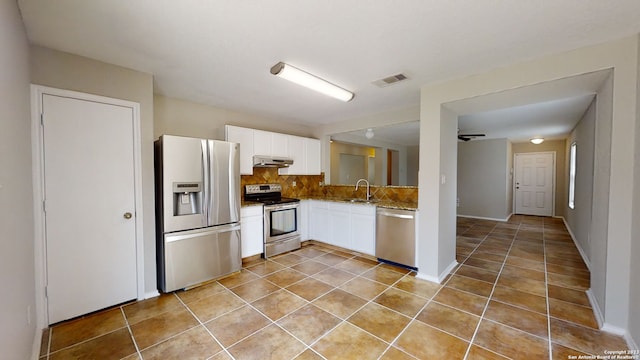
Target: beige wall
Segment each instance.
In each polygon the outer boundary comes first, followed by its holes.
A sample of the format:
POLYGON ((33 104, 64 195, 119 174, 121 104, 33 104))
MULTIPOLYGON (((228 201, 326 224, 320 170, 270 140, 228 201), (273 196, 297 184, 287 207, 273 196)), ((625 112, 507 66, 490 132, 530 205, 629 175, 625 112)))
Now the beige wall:
POLYGON ((153 147, 153 80, 152 75, 97 61, 87 58, 38 46, 31 46, 31 81, 36 84, 127 100, 140 103, 142 158, 143 212, 144 244, 145 292, 152 293, 157 291, 156 277, 154 176, 153 147))
POLYGON ((565 204, 568 198, 566 193, 567 185, 565 179, 565 153, 566 149, 565 140, 551 140, 545 141, 542 144, 536 145, 529 142, 515 143, 512 144, 512 150, 513 154, 519 153, 548 152, 552 151, 556 153, 556 165, 555 169, 556 181, 555 204, 554 216, 563 216, 564 214, 565 204))
MULTIPOLYGON (((640 261, 636 261, 640 258, 640 241, 638 241, 638 234, 640 234, 640 144, 640 106, 636 106, 635 129, 635 151, 634 174, 635 179, 633 193, 633 211, 632 218, 635 219, 632 231, 635 236, 636 241, 632 242, 631 253, 631 258, 636 260, 631 262, 631 274, 640 274, 640 261)), ((640 306, 636 305, 640 303, 640 288, 636 277, 631 277, 629 285, 631 289, 630 308, 630 332, 635 335, 634 339, 637 346, 640 346, 640 306)), ((639 36, 638 57, 638 74, 637 83, 640 84, 640 38, 639 36)), ((640 104, 640 90, 637 95, 637 104, 640 104)))
MULTIPOLYGON (((594 199, 594 208, 608 207, 609 211, 604 217, 593 216, 592 228, 595 226, 605 231, 606 251, 600 255, 606 259, 604 296, 606 300, 595 305, 603 314, 606 327, 621 331, 635 330, 630 334, 638 343, 640 339, 639 326, 629 327, 630 309, 639 305, 631 303, 631 244, 635 236, 632 232, 634 221, 632 217, 633 201, 630 191, 640 180, 634 177, 635 152, 634 145, 637 139, 634 133, 638 114, 638 35, 594 46, 574 50, 442 83, 423 86, 421 90, 420 169, 442 169, 442 164, 456 163, 456 152, 445 152, 441 142, 453 142, 455 137, 443 129, 451 117, 445 114, 446 105, 454 102, 531 86, 569 77, 612 68, 613 72, 612 91, 612 117, 598 117, 598 122, 611 123, 608 140, 603 137, 602 147, 610 146, 611 152, 600 154, 598 148, 599 132, 596 128, 596 154, 594 185, 594 195, 602 194, 607 203, 601 203, 600 199, 594 199)), ((442 245, 455 243, 455 225, 451 226, 441 218, 450 216, 448 206, 455 203, 455 195, 440 186, 441 173, 421 171, 419 181, 418 258, 419 276, 425 278, 440 277, 442 245)))
MULTIPOLYGON (((376 149, 357 145, 352 145, 335 141, 331 143, 331 160, 330 162, 331 166, 330 175, 331 173, 330 183, 335 185, 342 184, 340 181, 340 155, 345 154, 362 156, 364 160, 364 178, 367 178, 368 170, 368 158, 372 153, 378 156, 376 149)), ((359 179, 354 179, 350 184, 354 184, 359 179)), ((376 169, 376 178, 379 178, 378 174, 379 170, 376 169)), ((380 183, 374 181, 372 184, 380 185, 380 183)), ((376 163, 376 168, 379 168, 377 161, 376 163)))
POLYGON ((30 100, 29 91, 29 55, 28 42, 22 24, 16 1, 2 0, 0 4, 0 92, 1 96, 0 101, 0 149, 0 283, 3 289, 2 307, 0 318, 0 348, 4 359, 29 359, 32 355, 32 346, 37 335, 36 322, 34 256, 34 238, 31 142, 30 100), (30 324, 26 321, 29 307, 31 314, 30 324))
POLYGON ((567 196, 563 203, 564 211, 564 216, 568 226, 589 266, 591 261, 592 254, 591 252, 590 225, 592 216, 593 194, 593 173, 595 137, 595 128, 596 114, 594 101, 570 135, 566 142, 565 151, 565 162, 566 166, 564 171, 567 184, 567 196), (576 157, 575 204, 572 210, 568 205, 568 195, 570 148, 572 143, 576 143, 576 157))
POLYGON ((419 146, 408 146, 407 149, 407 186, 418 186, 419 159, 419 146))
POLYGON ((308 126, 283 122, 275 119, 228 110, 184 100, 154 95, 154 139, 164 134, 212 138, 222 140, 224 136, 224 124, 308 137, 312 137, 312 128, 308 126))
POLYGON ((458 142, 457 173, 457 196, 459 200, 458 215, 506 221, 509 214, 507 204, 508 193, 506 181, 508 172, 507 163, 508 141, 504 139, 493 139, 464 142, 458 142))

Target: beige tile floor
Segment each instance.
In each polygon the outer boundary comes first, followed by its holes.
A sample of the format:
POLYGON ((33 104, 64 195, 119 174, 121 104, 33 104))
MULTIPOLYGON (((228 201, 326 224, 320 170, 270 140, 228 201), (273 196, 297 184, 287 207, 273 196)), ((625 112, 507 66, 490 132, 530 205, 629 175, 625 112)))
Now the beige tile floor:
POLYGON ((589 273, 561 221, 553 218, 514 216, 508 224, 458 218, 457 260, 460 264, 441 286, 417 279, 414 273, 343 252, 316 245, 307 246, 295 252, 249 264, 239 274, 187 291, 179 291, 156 298, 124 305, 54 326, 44 332, 41 359, 353 359, 544 359, 567 359, 569 355, 591 354, 600 355, 606 350, 625 349, 626 345, 622 338, 599 331, 584 290, 589 287, 589 273))

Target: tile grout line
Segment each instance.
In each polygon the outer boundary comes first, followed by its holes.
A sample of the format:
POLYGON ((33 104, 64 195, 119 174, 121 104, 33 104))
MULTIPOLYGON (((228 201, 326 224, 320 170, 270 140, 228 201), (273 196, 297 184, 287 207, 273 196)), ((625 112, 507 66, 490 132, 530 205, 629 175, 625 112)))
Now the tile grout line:
POLYGON ((550 312, 549 289, 548 275, 547 264, 547 251, 545 231, 545 222, 543 218, 542 232, 542 236, 543 248, 544 252, 543 254, 544 258, 545 290, 545 298, 547 310, 547 325, 548 345, 549 359, 553 359, 552 343, 551 332, 551 316, 550 312))
POLYGON ((50 359, 52 335, 53 333, 53 328, 50 328, 49 331, 49 335, 47 347, 46 358, 48 360, 50 359))
MULTIPOLYGON (((219 341, 204 324, 181 298, 174 292, 173 294, 178 300, 197 321, 198 321, 199 325, 203 327, 207 332, 222 349, 231 359, 235 359, 232 354, 228 352, 227 348, 222 345, 219 341)), ((196 327, 195 325, 194 327, 187 329, 182 332, 171 337, 169 339, 179 335, 196 327)), ((224 314, 227 314, 238 309, 234 309, 224 314)), ((212 355, 213 357, 222 351, 220 351, 212 355)), ((226 288, 225 286, 225 290, 229 290, 226 288)), ((220 285, 224 287, 221 283, 220 285)), ((164 341, 169 340, 165 339, 164 341)), ((219 316, 223 316, 223 314, 219 316)), ((158 344, 153 344, 156 345, 158 344)))
POLYGON ((82 344, 86 343, 99 338, 106 335, 113 333, 117 331, 125 328, 127 326, 123 326, 108 332, 97 335, 69 345, 59 349, 49 354, 47 357, 50 357, 51 354, 54 354, 62 351, 76 346, 82 344))
MULTIPOLYGON (((427 302, 418 310, 414 316, 409 319, 411 319, 404 327, 396 336, 392 341, 390 341, 387 347, 378 358, 378 360, 388 352, 393 345, 407 330, 414 321, 416 321, 417 316, 429 305, 434 297, 435 297, 442 287, 439 288, 430 299, 427 299, 427 302)), ((404 277, 409 276, 410 273, 406 273, 403 277, 399 279, 390 286, 391 287, 403 279, 404 277)), ((397 348, 403 353, 408 354, 407 352, 402 349, 397 348)), ((417 358, 411 354, 409 354, 412 358, 417 358)))
MULTIPOLYGON (((485 241, 496 226, 495 224, 494 227, 490 230, 474 248, 464 259, 457 268, 445 282, 442 287, 446 286, 446 285, 457 272, 464 263, 464 262, 468 260, 485 241)), ((483 317, 480 317, 474 333, 469 341, 469 345, 468 345, 464 355, 463 360, 467 358, 471 348, 473 344, 473 341, 481 323, 483 317)), ((490 297, 487 297, 487 304, 485 304, 485 309, 483 309, 483 314, 486 309, 489 303, 490 297)), ((499 272, 494 283, 494 287, 496 283, 500 273, 499 272)), ((465 233, 473 228, 473 225, 467 229, 465 233)), ((463 290, 459 290, 467 293, 474 294, 463 290)), ((506 254, 503 262, 506 261, 506 254)), ((462 274, 458 276, 463 276, 462 274)), ((478 295, 477 293, 473 295, 478 295)), ((472 314, 476 316, 478 315, 472 314)), ((457 240, 457 234, 456 237, 457 240)))
MULTIPOLYGON (((425 309, 433 302, 438 302, 433 300, 438 294, 446 285, 451 279, 451 276, 448 276, 447 280, 442 283, 439 288, 416 313, 409 322, 402 330, 390 343, 390 344, 381 355, 382 356, 392 347, 393 343, 397 341, 407 330, 411 324, 415 322, 420 313, 425 309)), ((466 340, 459 337, 460 336, 455 335, 431 325, 425 323, 425 325, 460 339, 466 342, 466 340)), ((466 261, 471 255, 484 241, 484 239, 479 242, 471 253, 462 261, 466 261)), ((459 270, 459 266, 452 274, 451 275, 455 274, 459 270)), ((467 351, 471 345, 470 341, 467 351)), ((405 351, 400 349, 403 353, 407 353, 405 351)), ((398 283, 402 278, 395 282, 398 283)), ((489 235, 485 235, 485 239, 489 235)), ((472 228, 470 227, 467 231, 472 228)), ((404 275, 407 276, 408 274, 404 275)))
MULTIPOLYGON (((308 349, 315 352, 315 351, 303 341, 283 327, 279 324, 254 306, 249 302, 238 295, 225 286, 221 285, 229 292, 246 304, 242 306, 247 306, 254 310, 264 317, 271 323, 258 329, 233 343, 227 347, 224 347, 220 342, 220 344, 228 355, 233 359, 236 359, 229 353, 228 349, 245 340, 272 325, 276 326, 285 332, 304 345, 305 349, 295 356, 298 356, 308 349)), ((291 292, 277 284, 274 283, 265 278, 268 276, 284 270, 289 269, 293 266, 300 264, 298 263, 286 265, 270 259, 265 259, 265 262, 272 261, 280 265, 284 266, 284 268, 262 276, 258 275, 259 279, 263 279, 268 282, 271 283, 280 288, 280 289, 256 299, 254 301, 262 299, 280 290, 291 292)), ((296 309, 287 315, 288 315, 312 303, 302 297, 301 298, 308 303, 296 309)), ((243 307, 239 307, 208 321, 211 321, 241 308, 243 307)), ((234 286, 234 288, 248 283, 255 280, 250 280, 245 283, 234 286)), ((205 327, 217 341, 218 341, 206 326, 205 327)), ((291 285, 298 282, 293 282, 291 285)), ((294 295, 300 297, 296 294, 292 294, 294 295)))
MULTIPOLYGON (((464 359, 467 359, 469 355, 472 346, 478 333, 486 312, 489 306, 496 287, 506 263, 506 262, 515 242, 517 235, 520 230, 521 223, 519 223, 517 231, 514 234, 500 269, 492 287, 492 289, 487 299, 487 302, 482 312, 474 333, 469 341, 469 345, 465 354, 464 359)), ((495 229, 495 224, 494 227, 485 237, 481 243, 484 243, 493 229, 495 229)), ((490 318, 486 320, 491 320, 490 318)))
MULTIPOLYGON (((412 272, 408 272, 401 277, 390 285, 380 283, 388 287, 384 291, 370 299, 366 301, 363 305, 358 308, 351 314, 343 319, 339 317, 334 314, 330 314, 339 318, 341 321, 335 326, 310 344, 309 347, 313 346, 315 344, 338 327, 345 323, 347 323, 352 326, 354 326, 377 339, 385 343, 386 341, 368 331, 348 322, 347 320, 356 313, 361 310, 369 304, 373 302, 373 300, 397 283, 402 279, 410 274, 412 272)), ((380 266, 380 263, 365 271, 361 274, 354 274, 346 270, 342 270, 354 275, 355 277, 345 282, 340 285, 341 286, 359 277, 364 278, 362 279, 373 281, 379 283, 379 282, 360 276, 363 274, 380 266)), ((363 300, 366 300, 361 297, 357 295, 351 293, 344 290, 339 287, 335 287, 330 291, 324 294, 326 294, 335 290, 336 289, 346 292, 351 295, 355 296, 363 300)), ((382 352, 380 356, 382 356, 388 349, 392 343, 389 343, 386 349, 382 352)), ((331 267, 335 269, 335 265, 331 267)), ((321 310, 326 311, 322 307, 321 310)), ((394 311, 394 309, 390 309, 390 310, 394 311)))
POLYGON ((140 350, 136 340, 134 336, 133 335, 131 327, 129 322, 124 311, 124 306, 120 306, 120 311, 125 321, 126 327, 133 342, 137 354, 139 359, 142 359, 141 351, 140 350))
MULTIPOLYGON (((303 341, 272 319, 243 298, 231 291, 231 289, 223 285, 224 288, 229 291, 237 297, 242 301, 248 306, 259 313, 272 323, 259 329, 250 334, 231 345, 228 347, 231 347, 237 344, 271 325, 275 325, 301 343, 305 346, 305 349, 300 353, 295 356, 298 356, 308 350, 312 351, 320 356, 324 359, 327 359, 320 354, 314 349, 311 346, 321 339, 324 335, 314 341, 312 344, 308 345, 303 341)), ((264 279, 269 282, 279 287, 280 289, 276 291, 282 290, 302 299, 306 302, 306 304, 295 309, 295 310, 284 316, 281 319, 304 307, 309 305, 313 305, 311 301, 305 299, 285 288, 266 279, 266 275, 267 276, 271 275, 283 270, 291 268, 299 264, 309 260, 314 259, 304 256, 300 256, 306 259, 299 263, 287 265, 281 263, 270 259, 266 259, 266 261, 272 261, 280 265, 284 266, 284 268, 265 275, 261 276, 257 274, 259 278, 264 279)), ((329 333, 346 321, 340 318, 338 318, 342 321, 325 333, 325 335, 329 333)), ((323 296, 339 287, 334 287, 329 291, 321 295, 323 296)), ((306 276, 306 278, 311 278, 312 276, 302 272, 298 271, 306 276)), ((270 293, 255 300, 256 301, 266 297, 270 295, 270 293)), ((288 287, 305 279, 302 279, 288 285, 288 287)), ((331 268, 334 268, 335 265, 322 264, 326 265, 331 268)), ((344 262, 345 261, 354 258, 355 256, 349 258, 345 258, 344 262)), ((291 270, 297 271, 295 268, 291 270)), ((236 286, 240 286, 244 284, 240 284, 236 286)), ((314 278, 315 280, 322 281, 314 278)), ((332 286, 334 285, 328 284, 332 286)), ((315 298, 319 298, 319 296, 315 298)), ((234 311, 238 309, 234 309, 234 311)), ((324 311, 324 309, 320 309, 324 311)), ((334 316, 336 315, 330 314, 334 316)))

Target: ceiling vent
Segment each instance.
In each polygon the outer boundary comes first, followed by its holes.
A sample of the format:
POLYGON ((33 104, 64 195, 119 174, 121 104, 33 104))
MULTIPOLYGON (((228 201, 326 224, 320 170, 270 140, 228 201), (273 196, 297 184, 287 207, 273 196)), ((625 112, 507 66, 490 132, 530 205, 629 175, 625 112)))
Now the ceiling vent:
POLYGON ((401 73, 394 75, 378 80, 374 81, 373 84, 379 87, 385 87, 408 79, 409 78, 405 75, 401 73))

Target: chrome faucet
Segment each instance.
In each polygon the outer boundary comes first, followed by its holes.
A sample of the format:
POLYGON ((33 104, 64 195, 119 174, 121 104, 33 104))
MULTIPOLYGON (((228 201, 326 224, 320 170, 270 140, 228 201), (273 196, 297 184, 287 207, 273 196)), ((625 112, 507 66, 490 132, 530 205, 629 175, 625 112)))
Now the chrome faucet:
POLYGON ((360 182, 363 181, 366 183, 366 200, 369 201, 371 197, 370 190, 370 186, 369 182, 365 179, 359 179, 356 184, 355 191, 357 191, 359 186, 360 182))

